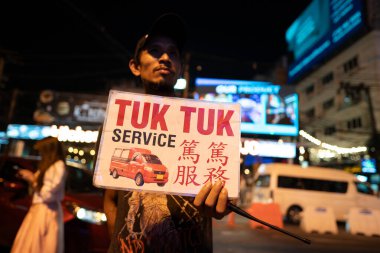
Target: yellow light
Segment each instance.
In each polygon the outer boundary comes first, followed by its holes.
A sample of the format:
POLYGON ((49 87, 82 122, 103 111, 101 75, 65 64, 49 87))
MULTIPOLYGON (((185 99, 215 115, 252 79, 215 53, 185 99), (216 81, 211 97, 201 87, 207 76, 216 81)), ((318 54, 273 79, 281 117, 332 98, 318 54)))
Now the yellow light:
POLYGON ((91 150, 90 153, 91 155, 95 155, 95 150, 91 150))
POLYGON ((347 148, 339 147, 338 146, 326 143, 324 143, 316 138, 307 133, 303 130, 300 130, 299 133, 301 136, 313 143, 327 150, 333 151, 339 154, 350 154, 366 152, 367 151, 367 147, 364 146, 347 148))
POLYGON ((84 155, 84 151, 83 150, 79 150, 79 155, 82 156, 84 155))

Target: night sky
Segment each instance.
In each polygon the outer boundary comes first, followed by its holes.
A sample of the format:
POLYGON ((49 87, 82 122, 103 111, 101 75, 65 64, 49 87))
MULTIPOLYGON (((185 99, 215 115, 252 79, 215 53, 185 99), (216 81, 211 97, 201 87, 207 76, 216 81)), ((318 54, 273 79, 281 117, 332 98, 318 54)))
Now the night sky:
POLYGON ((125 0, 113 1, 93 1, 55 0, 27 1, 13 0, 0 3, 0 53, 6 54, 5 78, 3 88, 15 88, 30 89, 49 88, 59 90, 72 90, 89 91, 101 88, 107 80, 131 76, 126 65, 138 38, 143 35, 158 16, 166 12, 174 12, 183 17, 188 28, 188 40, 186 48, 191 54, 191 73, 203 77, 250 79, 256 74, 264 72, 282 55, 286 54, 285 31, 312 0, 271 0, 197 1, 129 1, 125 0), (197 65, 202 65, 202 71, 194 71, 197 65), (258 68, 253 70, 252 63, 257 63, 258 68))

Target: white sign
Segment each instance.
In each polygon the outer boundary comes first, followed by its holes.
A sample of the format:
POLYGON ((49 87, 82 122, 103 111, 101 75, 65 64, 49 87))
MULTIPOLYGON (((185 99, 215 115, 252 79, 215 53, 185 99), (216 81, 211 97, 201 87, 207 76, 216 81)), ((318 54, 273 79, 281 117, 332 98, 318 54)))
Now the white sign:
POLYGON ((249 154, 255 156, 269 157, 290 158, 295 158, 296 154, 296 144, 288 142, 270 141, 263 140, 247 139, 243 139, 241 145, 240 150, 241 154, 245 155, 249 154))
POLYGON ((136 94, 111 90, 108 101, 106 117, 103 127, 94 175, 94 185, 99 187, 128 190, 139 190, 170 193, 191 196, 195 196, 205 183, 210 182, 214 183, 220 179, 224 181, 230 198, 237 198, 239 194, 240 164, 240 105, 236 103, 221 103, 198 101, 187 99, 136 94))

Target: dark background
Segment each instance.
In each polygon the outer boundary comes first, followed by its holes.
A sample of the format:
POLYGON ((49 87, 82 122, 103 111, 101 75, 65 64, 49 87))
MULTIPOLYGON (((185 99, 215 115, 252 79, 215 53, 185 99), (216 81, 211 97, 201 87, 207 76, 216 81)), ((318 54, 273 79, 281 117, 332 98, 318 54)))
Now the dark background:
POLYGON ((53 0, 29 1, 13 0, 0 3, 0 53, 6 56, 2 89, 39 89, 46 88, 70 91, 92 91, 101 90, 105 83, 110 80, 131 77, 127 64, 136 42, 149 28, 153 21, 160 15, 166 12, 174 12, 183 17, 188 27, 188 40, 186 48, 190 55, 190 70, 193 75, 204 77, 243 79, 251 79, 257 74, 264 73, 273 66, 275 60, 286 54, 285 31, 311 1, 307 0, 276 0, 258 1, 248 0, 222 1, 129 1, 125 0, 115 1, 95 1, 53 0))

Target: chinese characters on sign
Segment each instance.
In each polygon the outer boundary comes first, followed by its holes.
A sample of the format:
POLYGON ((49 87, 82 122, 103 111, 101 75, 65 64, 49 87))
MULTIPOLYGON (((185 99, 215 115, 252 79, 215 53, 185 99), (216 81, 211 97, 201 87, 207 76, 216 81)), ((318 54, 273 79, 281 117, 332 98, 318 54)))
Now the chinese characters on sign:
POLYGON ((240 166, 240 156, 239 152, 240 138, 240 105, 236 103, 218 103, 136 94, 111 90, 109 98, 106 117, 103 128, 94 176, 94 185, 101 187, 119 189, 134 189, 194 196, 204 184, 209 182, 214 183, 219 179, 224 181, 231 198, 238 197, 240 166))
MULTIPOLYGON (((178 168, 177 176, 174 184, 178 183, 182 185, 184 184, 186 185, 193 184, 199 187, 200 183, 195 180, 198 176, 197 171, 197 164, 200 158, 202 159, 201 155, 195 150, 199 143, 193 140, 190 142, 186 140, 179 146, 183 146, 183 153, 179 156, 178 161, 185 160, 190 160, 188 161, 184 161, 177 166, 178 168), (190 165, 183 165, 186 164, 190 163, 190 165)), ((209 148, 211 153, 207 156, 206 165, 206 174, 202 175, 200 181, 203 177, 203 185, 209 181, 212 183, 219 179, 226 181, 230 179, 222 175, 225 173, 226 169, 222 169, 228 164, 228 157, 222 154, 226 144, 221 143, 216 145, 213 141, 209 148)), ((205 173, 204 169, 200 170, 205 173)))

